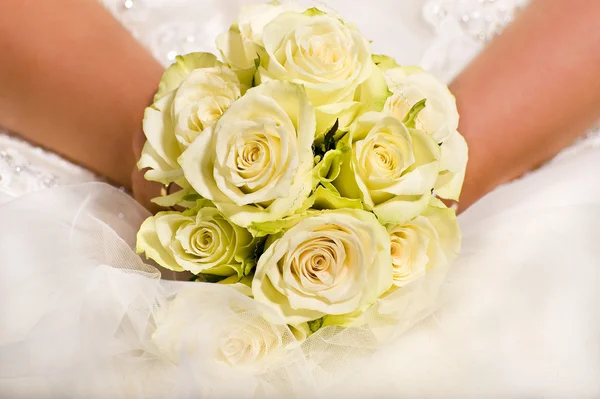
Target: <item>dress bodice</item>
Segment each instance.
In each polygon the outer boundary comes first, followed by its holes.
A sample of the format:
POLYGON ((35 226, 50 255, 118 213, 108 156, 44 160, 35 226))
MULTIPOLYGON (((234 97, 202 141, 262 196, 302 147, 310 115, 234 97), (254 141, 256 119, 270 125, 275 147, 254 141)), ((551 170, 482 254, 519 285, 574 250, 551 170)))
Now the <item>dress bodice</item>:
MULTIPOLYGON (((407 0, 400 2, 392 0, 374 0, 367 2, 353 2, 350 8, 346 0, 328 0, 326 5, 339 11, 348 19, 357 23, 366 36, 373 40, 373 51, 392 55, 402 64, 419 64, 447 82, 455 76, 474 55, 478 53, 485 43, 511 21, 527 0, 407 0)), ((233 21, 240 6, 245 3, 255 3, 260 0, 100 0, 164 65, 170 64, 177 54, 195 51, 215 51, 214 40, 233 21)), ((0 203, 27 193, 56 185, 89 181, 96 179, 92 174, 58 157, 8 135, 0 129, 0 203)), ((600 133, 592 132, 589 136, 563 152, 560 157, 570 156, 591 147, 600 146, 600 133)), ((307 0, 301 2, 311 4, 307 0)))

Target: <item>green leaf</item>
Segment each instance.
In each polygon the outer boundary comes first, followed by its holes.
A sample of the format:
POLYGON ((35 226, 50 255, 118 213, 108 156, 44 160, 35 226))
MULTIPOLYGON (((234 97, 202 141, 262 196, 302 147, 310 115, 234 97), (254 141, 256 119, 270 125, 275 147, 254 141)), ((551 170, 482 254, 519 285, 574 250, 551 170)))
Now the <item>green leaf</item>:
POLYGON ((306 202, 310 204, 310 208, 318 210, 339 209, 363 209, 363 203, 358 199, 351 199, 342 197, 332 184, 328 182, 327 187, 323 186, 319 186, 306 202))
POLYGON ((259 54, 257 54, 257 56, 254 61, 255 68, 251 72, 252 74, 250 87, 256 87, 257 85, 257 74, 256 72, 260 66, 261 60, 261 58, 259 54))
POLYGON ((333 125, 322 137, 315 139, 313 146, 313 153, 316 158, 317 156, 319 160, 324 158, 323 157, 327 152, 336 148, 336 137, 338 132, 339 124, 339 119, 336 119, 333 125))
POLYGON ((403 122, 408 128, 416 128, 415 123, 416 119, 421 111, 426 107, 426 99, 423 99, 416 103, 415 103, 407 114, 403 122))
POLYGON ((318 331, 322 326, 323 324, 323 318, 319 318, 319 319, 307 322, 308 325, 311 332, 314 333, 318 331))
POLYGON ((181 213, 185 216, 194 216, 202 209, 208 207, 215 208, 215 205, 210 201, 206 199, 200 197, 200 198, 196 200, 193 206, 181 213))
POLYGON ((314 178, 313 190, 318 184, 325 183, 329 183, 333 181, 338 177, 343 159, 344 154, 346 151, 346 147, 340 146, 340 148, 326 152, 313 169, 313 180, 314 178))
POLYGON ((312 8, 305 10, 303 14, 304 15, 312 17, 315 16, 326 15, 326 13, 322 11, 315 7, 312 7, 312 8))
POLYGON ((263 237, 277 234, 292 227, 298 223, 304 216, 303 214, 295 214, 288 217, 275 221, 266 222, 258 223, 253 223, 247 228, 253 236, 259 238, 263 237))
POLYGON ((321 328, 329 326, 337 326, 348 327, 360 317, 361 317, 364 312, 365 311, 357 310, 348 314, 338 315, 328 315, 323 317, 322 325, 321 328))
POLYGON ((182 202, 195 202, 202 198, 190 187, 184 188, 171 194, 161 197, 156 197, 150 201, 162 207, 166 208, 173 207, 177 205, 183 205, 182 202), (188 199, 188 197, 191 198, 193 199, 188 199))
POLYGON ((198 194, 197 193, 193 193, 193 194, 186 195, 183 197, 183 201, 195 202, 202 199, 202 197, 198 194))
POLYGON ((339 124, 339 119, 336 119, 335 123, 334 124, 330 130, 325 134, 324 139, 325 150, 328 151, 334 149, 335 149, 335 136, 338 130, 339 124))
POLYGON ((373 54, 372 57, 373 62, 377 65, 380 69, 385 70, 398 67, 400 66, 393 58, 385 55, 373 54))

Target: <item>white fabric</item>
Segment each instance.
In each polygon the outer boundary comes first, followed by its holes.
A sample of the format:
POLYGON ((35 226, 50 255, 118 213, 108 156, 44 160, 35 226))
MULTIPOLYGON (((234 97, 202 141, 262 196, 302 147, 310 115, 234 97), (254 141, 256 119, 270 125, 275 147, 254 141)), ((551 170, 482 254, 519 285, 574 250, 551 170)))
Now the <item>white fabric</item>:
POLYGON ((445 271, 408 290, 397 291, 369 310, 360 326, 352 328, 325 327, 300 344, 277 315, 228 286, 159 280, 160 274, 154 267, 144 264, 132 249, 138 227, 147 213, 124 193, 99 182, 52 189, 22 197, 1 207, 0 276, 3 286, 0 296, 2 328, 0 335, 0 392, 18 395, 30 387, 47 386, 52 394, 106 398, 133 397, 177 398, 215 392, 220 397, 280 397, 284 395, 316 395, 342 375, 343 371, 372 355, 385 339, 403 332, 432 311, 445 271), (253 365, 233 368, 221 361, 222 339, 237 334, 245 341, 275 339, 268 357, 268 373, 253 365), (247 327, 258 334, 249 336, 247 327), (185 385, 180 381, 185 375, 185 385))
POLYGON ((463 252, 451 270, 444 289, 445 304, 441 310, 383 350, 345 382, 343 392, 354 392, 354 397, 476 398, 600 398, 600 289, 600 248, 597 243, 600 233, 600 152, 591 151, 567 162, 557 162, 515 183, 496 190, 459 217, 464 236, 463 252))
MULTIPOLYGON (((265 323, 255 316, 262 310, 231 289, 160 281, 156 269, 144 264, 132 250, 133 236, 146 213, 122 192, 97 183, 54 188, 17 198, 46 187, 94 180, 92 175, 59 159, 5 135, 0 135, 0 203, 14 199, 0 207, 0 397, 15 398, 205 398, 265 396, 288 397, 293 391, 301 398, 425 397, 430 398, 594 398, 600 396, 600 315, 598 311, 600 275, 600 152, 597 137, 585 140, 539 171, 491 193, 459 218, 464 234, 463 254, 452 268, 443 287, 443 305, 439 311, 373 355, 374 337, 354 330, 346 336, 318 338, 291 352, 284 369, 263 380, 232 372, 215 360, 214 348, 231 319, 263 328, 265 323), (153 333, 157 325, 164 325, 165 300, 182 291, 187 298, 166 325, 187 326, 172 340, 153 333), (224 304, 246 310, 227 319, 224 304), (356 350, 339 350, 339 343, 356 345, 356 350), (307 362, 306 353, 328 354, 307 362)), ((332 0, 328 4, 359 25, 374 42, 375 50, 393 54, 402 63, 423 63, 441 77, 450 78, 481 46, 461 24, 462 6, 480 12, 487 2, 479 0, 421 0, 352 2, 332 0), (420 16, 434 3, 444 3, 452 12, 431 26, 420 16)), ((212 40, 233 18, 242 0, 134 0, 132 9, 123 9, 121 0, 106 0, 108 6, 165 64, 176 52, 212 49, 212 40)), ((282 343, 294 342, 290 336, 282 333, 282 343)), ((409 316, 401 328, 419 319, 409 316)))
MULTIPOLYGON (((463 397, 563 397, 590 398, 600 396, 600 316, 596 309, 600 296, 600 247, 596 246, 600 231, 600 186, 592 183, 600 168, 600 157, 593 151, 572 161, 556 164, 491 194, 461 217, 464 233, 464 250, 443 286, 443 307, 428 319, 377 352, 381 328, 397 321, 379 313, 365 329, 321 331, 283 358, 275 357, 268 374, 260 378, 226 366, 218 357, 218 349, 232 322, 259 328, 278 323, 275 315, 263 316, 264 309, 228 287, 194 283, 160 281, 155 269, 142 263, 131 248, 136 229, 146 213, 125 194, 100 183, 57 188, 26 196, 0 207, 0 279, 1 283, 0 390, 2 397, 180 398, 323 397, 429 397, 434 398, 463 397), (166 307, 166 300, 176 293, 182 300, 172 308, 166 307)), ((411 313, 421 299, 401 301, 406 323, 419 319, 411 313)), ((281 345, 294 343, 290 333, 280 329, 281 345)))

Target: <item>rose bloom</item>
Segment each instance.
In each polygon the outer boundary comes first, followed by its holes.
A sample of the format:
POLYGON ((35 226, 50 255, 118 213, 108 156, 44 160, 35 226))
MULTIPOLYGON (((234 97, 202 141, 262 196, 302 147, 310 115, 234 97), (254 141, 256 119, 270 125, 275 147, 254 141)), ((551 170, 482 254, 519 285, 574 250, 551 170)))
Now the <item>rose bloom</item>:
POLYGON ((423 214, 402 225, 388 225, 388 230, 390 237, 394 286, 400 288, 426 277, 427 274, 438 269, 449 266, 457 256, 461 246, 461 235, 454 211, 446 207, 440 200, 433 198, 423 214))
POLYGON ((390 241, 387 231, 370 212, 359 210, 336 210, 323 212, 303 219, 279 238, 272 240, 259 259, 252 285, 254 299, 276 310, 288 324, 295 325, 330 315, 344 315, 364 311, 392 286, 392 268, 390 254, 390 241))
POLYGON ((338 177, 333 183, 344 197, 361 199, 367 209, 373 211, 384 224, 408 221, 422 212, 429 202, 431 192, 438 177, 440 152, 439 147, 431 137, 422 131, 408 128, 396 118, 382 113, 371 112, 360 117, 342 140, 351 149, 347 154, 338 177))
POLYGON ((228 68, 216 60, 213 55, 205 53, 193 53, 179 58, 165 73, 161 81, 155 103, 146 109, 143 122, 143 131, 147 138, 138 167, 151 169, 145 175, 146 179, 167 184, 175 181, 181 186, 186 186, 178 159, 186 148, 205 130, 212 127, 230 105, 243 94, 238 77, 228 68))
POLYGON ((137 236, 137 253, 144 253, 164 268, 175 271, 189 271, 195 274, 204 273, 225 276, 235 275, 240 276, 244 275, 254 249, 252 236, 248 231, 228 221, 216 208, 209 206, 204 206, 198 210, 187 211, 183 213, 177 212, 160 212, 156 215, 148 218, 141 226, 137 236))
POLYGON ((454 97, 445 85, 433 76, 417 67, 395 67, 384 70, 384 75, 392 95, 386 100, 384 111, 394 116, 400 120, 404 119, 412 107, 421 100, 426 99, 426 106, 418 115, 414 122, 416 128, 432 136, 440 146, 441 151, 440 168, 441 172, 435 187, 436 194, 442 198, 458 200, 464 179, 468 155, 467 143, 461 134, 457 131, 459 120, 459 116, 454 97))
POLYGON ((368 41, 355 28, 344 23, 335 17, 318 12, 312 15, 307 12, 302 14, 289 12, 282 14, 266 25, 263 34, 265 50, 268 55, 259 71, 262 79, 289 80, 306 86, 310 101, 316 106, 325 105, 347 100, 353 96, 355 89, 371 75, 373 63, 371 59, 368 41))
POLYGON ((289 327, 270 309, 225 287, 215 284, 192 284, 184 287, 158 309, 155 314, 156 328, 152 334, 152 341, 156 346, 159 354, 179 367, 183 367, 193 375, 199 376, 197 381, 191 380, 190 383, 200 383, 219 398, 255 398, 254 391, 259 387, 261 375, 273 367, 277 367, 291 351, 297 350, 299 344, 289 327), (223 384, 224 377, 229 384, 223 384))
POLYGON ((255 60, 259 57, 261 53, 264 54, 263 31, 265 26, 275 18, 281 14, 287 12, 302 12, 305 7, 292 3, 283 3, 271 2, 269 3, 250 5, 243 5, 240 10, 236 23, 231 26, 229 30, 218 36, 216 42, 217 47, 224 61, 232 68, 238 70, 249 70, 254 71, 255 67, 255 60))
POLYGON ((312 171, 314 164, 312 145, 315 132, 315 118, 314 111, 302 87, 288 82, 272 81, 251 89, 241 98, 232 104, 212 130, 203 132, 179 159, 186 179, 201 196, 212 201, 225 216, 239 226, 248 227, 256 223, 274 221, 292 214, 304 203, 312 188, 312 171))

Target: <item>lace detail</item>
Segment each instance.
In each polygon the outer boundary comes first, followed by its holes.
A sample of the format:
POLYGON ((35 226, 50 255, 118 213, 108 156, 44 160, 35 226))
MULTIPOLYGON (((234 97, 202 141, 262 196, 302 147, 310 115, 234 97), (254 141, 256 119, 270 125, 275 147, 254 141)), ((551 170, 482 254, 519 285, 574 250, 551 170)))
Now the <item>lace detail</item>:
POLYGON ((95 180, 94 175, 84 169, 64 160, 56 154, 50 153, 4 133, 0 129, 0 204, 9 200, 28 193, 64 184, 70 184, 91 181, 95 180))
POLYGON ((422 65, 445 81, 450 81, 484 46, 488 41, 501 32, 513 20, 515 15, 525 6, 528 0, 428 0, 423 9, 423 17, 436 34, 436 38, 425 54, 422 65))
POLYGON ((195 51, 206 51, 215 52, 214 40, 217 33, 221 31, 235 19, 235 14, 240 6, 240 2, 233 0, 204 0, 200 1, 180 0, 103 0, 104 4, 131 32, 140 42, 144 44, 163 65, 167 66, 171 64, 177 55, 183 54, 195 51))

